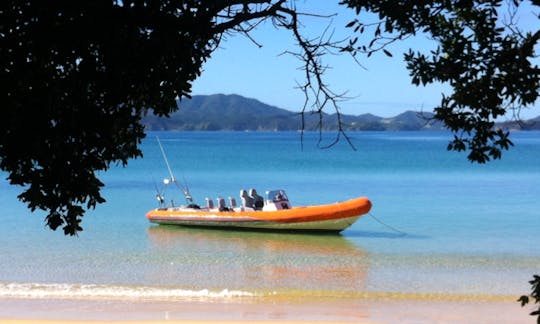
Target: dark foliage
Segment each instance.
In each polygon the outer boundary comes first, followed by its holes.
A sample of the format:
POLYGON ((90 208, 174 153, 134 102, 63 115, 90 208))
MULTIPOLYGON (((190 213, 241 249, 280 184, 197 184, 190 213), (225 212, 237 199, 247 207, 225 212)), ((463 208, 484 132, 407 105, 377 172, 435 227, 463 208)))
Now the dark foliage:
POLYGON ((496 118, 512 112, 518 113, 521 108, 533 104, 538 97, 540 70, 532 61, 535 56, 534 49, 540 38, 540 30, 523 31, 515 24, 517 8, 524 3, 518 0, 504 2, 500 0, 484 1, 463 1, 459 0, 443 1, 405 1, 345 0, 341 3, 359 12, 366 11, 378 14, 380 22, 368 23, 357 20, 350 22, 348 27, 361 34, 373 29, 373 36, 368 45, 358 45, 358 37, 352 38, 346 50, 354 54, 365 53, 369 56, 381 49, 389 57, 388 44, 418 34, 428 35, 438 43, 437 48, 429 53, 411 50, 404 56, 414 85, 424 85, 437 82, 448 83, 452 88, 452 93, 442 97, 441 104, 435 108, 435 119, 442 121, 455 135, 447 149, 458 151, 469 151, 468 159, 474 162, 484 163, 492 159, 500 159, 502 151, 513 145, 508 132, 494 127, 496 118))
POLYGON ((176 109, 175 97, 189 94, 191 81, 199 74, 202 62, 209 56, 214 34, 208 30, 214 17, 205 10, 191 10, 200 7, 200 1, 184 1, 185 6, 166 5, 161 3, 123 0, 121 5, 108 1, 5 1, 0 4, 0 101, 3 108, 3 116, 0 122, 0 167, 9 173, 10 184, 25 186, 26 190, 18 197, 32 209, 47 210, 46 225, 53 229, 63 225, 64 233, 72 235, 81 230, 80 222, 85 208, 91 208, 104 201, 99 191, 103 185, 96 176, 95 171, 106 170, 111 162, 126 164, 128 160, 141 155, 138 145, 144 136, 143 128, 139 121, 150 107, 158 115, 165 115, 176 109))
MULTIPOLYGON (((532 289, 530 296, 534 299, 534 303, 536 304, 540 304, 540 276, 538 275, 534 275, 532 280, 528 282, 531 284, 531 291, 532 289)), ((529 296, 525 295, 522 295, 518 300, 518 302, 520 302, 522 307, 529 303, 530 301, 529 296)), ((540 324, 540 305, 539 305, 537 310, 534 311, 529 314, 532 316, 537 316, 537 323, 540 324)))
POLYGON ((25 186, 25 191, 18 197, 33 210, 40 209, 47 212, 46 223, 53 230, 61 226, 66 234, 73 235, 82 230, 80 223, 85 210, 105 201, 99 193, 103 184, 96 176, 96 171, 107 170, 111 162, 126 164, 129 159, 142 155, 138 145, 144 136, 144 129, 139 120, 150 110, 157 115, 167 115, 177 109, 176 99, 189 96, 192 82, 200 73, 202 64, 217 46, 222 35, 227 31, 246 32, 242 24, 248 20, 274 16, 284 1, 211 1, 189 0, 182 1, 106 0, 76 1, 5 0, 0 2, 0 103, 3 109, 3 115, 0 121, 0 168, 9 173, 8 179, 11 184, 25 186), (255 4, 247 8, 247 3, 255 4))

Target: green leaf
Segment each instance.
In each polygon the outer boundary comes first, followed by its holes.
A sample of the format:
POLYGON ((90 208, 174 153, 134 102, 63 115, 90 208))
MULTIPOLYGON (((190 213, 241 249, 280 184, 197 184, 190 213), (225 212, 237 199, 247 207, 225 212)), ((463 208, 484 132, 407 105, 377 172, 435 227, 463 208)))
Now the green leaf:
POLYGON ((529 303, 529 297, 524 295, 522 296, 516 301, 520 302, 522 307, 529 303))

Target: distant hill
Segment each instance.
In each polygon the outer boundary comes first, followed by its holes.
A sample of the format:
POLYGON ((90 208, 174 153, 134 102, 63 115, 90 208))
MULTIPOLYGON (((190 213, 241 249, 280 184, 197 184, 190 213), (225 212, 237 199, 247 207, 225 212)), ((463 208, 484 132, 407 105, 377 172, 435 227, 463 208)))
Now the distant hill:
POLYGON ((148 130, 233 130, 237 131, 250 130, 289 130, 298 129, 300 124, 300 120, 298 116, 290 111, 265 104, 257 100, 247 98, 237 95, 229 95, 218 94, 206 96, 193 96, 192 99, 185 99, 179 103, 179 110, 172 114, 170 118, 161 118, 149 115, 143 118, 143 122, 146 126, 148 130))
MULTIPOLYGON (((300 114, 263 103, 255 99, 246 98, 238 95, 229 95, 218 94, 206 96, 198 95, 179 102, 179 110, 171 115, 170 118, 160 118, 150 114, 142 119, 147 130, 200 130, 263 131, 275 131, 298 130, 302 128, 302 118, 300 114)), ((445 129, 441 122, 434 121, 432 113, 408 111, 394 117, 388 118, 379 117, 371 114, 355 115, 341 115, 341 120, 346 130, 366 130, 389 131, 418 130, 441 130, 445 129)), ((319 115, 306 112, 304 116, 304 130, 318 130, 320 122, 319 115)), ((323 113, 322 118, 323 130, 337 130, 337 115, 323 113)), ((540 129, 540 116, 535 119, 524 122, 529 127, 526 129, 540 129)), ((510 123, 503 123, 499 126, 512 129, 520 125, 510 123)))
POLYGON ((516 121, 511 121, 499 123, 498 126, 505 129, 514 130, 540 130, 540 116, 537 117, 532 119, 531 119, 518 122, 516 121))

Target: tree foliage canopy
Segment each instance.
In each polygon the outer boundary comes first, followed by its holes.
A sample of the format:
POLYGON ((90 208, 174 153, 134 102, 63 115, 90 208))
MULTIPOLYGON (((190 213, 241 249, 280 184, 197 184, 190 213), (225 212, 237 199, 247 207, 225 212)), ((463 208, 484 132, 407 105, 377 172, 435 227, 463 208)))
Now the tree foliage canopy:
POLYGON ((440 105, 434 109, 436 119, 442 121, 455 135, 448 146, 448 150, 469 151, 468 160, 481 163, 500 158, 502 151, 513 145, 509 138, 509 133, 501 129, 494 129, 495 119, 513 111, 518 113, 521 108, 534 104, 537 100, 540 87, 540 69, 533 61, 540 36, 540 29, 532 30, 521 30, 518 24, 517 12, 523 1, 484 0, 480 1, 375 1, 343 0, 343 4, 354 9, 360 14, 363 10, 378 14, 380 21, 368 24, 356 19, 347 26, 362 34, 373 28, 373 37, 369 44, 356 46, 357 37, 352 39, 347 50, 354 54, 363 53, 370 55, 375 51, 382 50, 391 55, 385 47, 398 40, 421 33, 426 34, 436 41, 437 47, 428 54, 420 49, 410 50, 404 57, 414 85, 424 85, 436 82, 446 83, 451 86, 452 94, 443 95, 440 105))
POLYGON ((0 100, 4 108, 0 126, 0 168, 9 173, 8 179, 11 184, 26 186, 26 190, 18 197, 33 210, 40 209, 47 211, 46 223, 52 230, 62 225, 66 234, 74 234, 81 230, 80 223, 84 210, 104 201, 99 191, 103 185, 94 172, 107 169, 111 163, 127 163, 128 159, 140 156, 139 144, 145 133, 139 119, 151 109, 156 115, 166 115, 177 109, 176 99, 190 95, 192 81, 200 74, 202 64, 216 47, 224 33, 230 31, 244 32, 244 23, 256 19, 276 16, 284 1, 166 1, 98 0, 78 2, 72 1, 7 0, 0 3, 0 100))
MULTIPOLYGON (((304 63, 305 83, 299 85, 306 95, 306 108, 313 108, 320 113, 327 105, 338 109, 339 97, 324 82, 323 54, 336 48, 357 56, 381 50, 389 56, 388 44, 418 33, 429 34, 440 46, 429 54, 412 50, 405 55, 414 85, 447 82, 452 86, 453 93, 443 97, 435 116, 456 134, 448 149, 469 151, 469 160, 480 162, 501 157, 501 151, 512 145, 507 132, 493 129, 493 120, 506 112, 535 102, 538 96, 539 68, 531 62, 540 36, 540 31, 523 32, 510 20, 503 25, 500 19, 502 1, 371 1, 345 0, 340 3, 360 14, 364 11, 376 13, 381 20, 371 24, 357 19, 348 25, 353 35, 345 44, 324 38, 307 38, 301 35, 299 17, 294 0, 228 0, 212 1, 190 0, 106 0, 72 1, 4 0, 0 4, 0 101, 4 110, 0 125, 0 168, 8 173, 9 183, 25 187, 19 198, 33 210, 39 209, 47 212, 46 223, 52 230, 62 226, 65 233, 73 235, 82 230, 80 223, 85 210, 105 201, 99 191, 104 184, 96 177, 96 171, 107 170, 111 163, 126 164, 128 160, 142 155, 138 145, 144 136, 141 117, 150 112, 164 117, 177 109, 176 99, 190 96, 192 82, 201 74, 201 67, 228 33, 241 33, 247 37, 262 21, 269 20, 278 28, 290 30, 299 45, 294 54, 304 63), (366 36, 371 29, 374 35, 366 36)), ((522 3, 517 0, 507 5, 516 7, 522 3)))

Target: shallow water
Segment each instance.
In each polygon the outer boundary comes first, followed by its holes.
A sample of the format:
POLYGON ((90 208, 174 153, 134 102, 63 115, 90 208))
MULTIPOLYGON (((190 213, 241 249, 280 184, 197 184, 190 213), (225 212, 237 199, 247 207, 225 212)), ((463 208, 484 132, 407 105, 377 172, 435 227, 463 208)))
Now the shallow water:
POLYGON ((299 133, 187 132, 158 132, 149 134, 142 146, 145 158, 133 161, 127 168, 114 167, 101 175, 106 185, 104 192, 107 203, 88 213, 83 222, 84 231, 75 239, 43 228, 43 213, 32 214, 16 199, 19 189, 0 181, 0 205, 5 209, 0 234, 0 297, 154 298, 158 299, 278 296, 318 296, 355 297, 368 295, 404 293, 411 297, 435 294, 441 298, 476 296, 511 296, 526 293, 529 289, 527 281, 540 270, 540 200, 540 132, 515 132, 512 139, 517 144, 498 161, 483 165, 469 164, 464 155, 445 151, 450 135, 442 132, 366 132, 349 134, 358 150, 353 150, 343 142, 329 149, 316 148, 317 134, 306 134, 302 148, 299 133), (240 189, 285 189, 294 205, 328 203, 366 195, 373 201, 372 216, 366 215, 339 236, 194 229, 150 225, 144 216, 147 210, 156 207, 156 186, 177 203, 184 201, 174 188, 165 188, 161 181, 168 173, 155 138, 160 137, 177 179, 184 179, 196 200, 202 204, 205 197, 237 196, 240 189))

